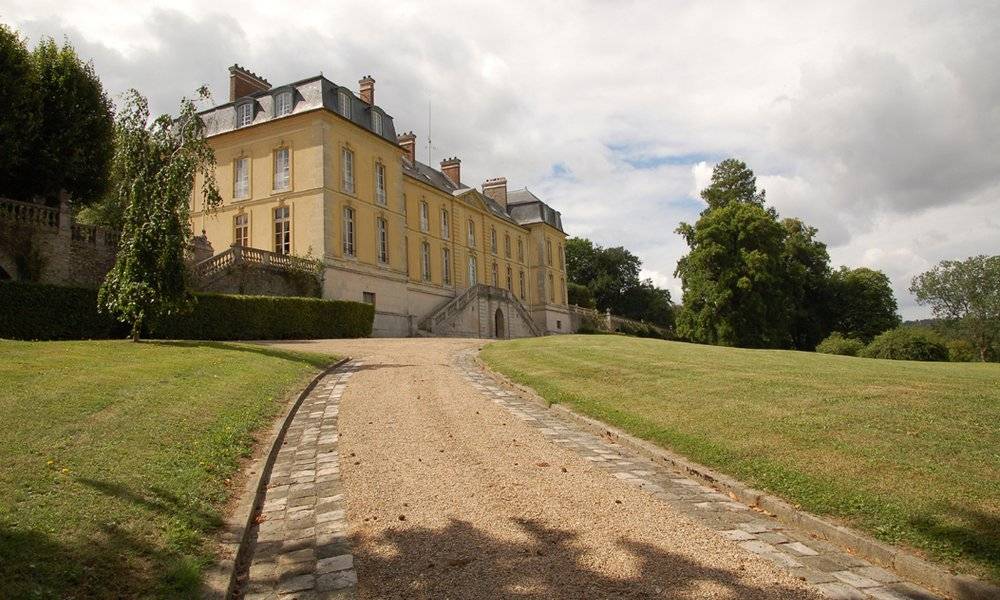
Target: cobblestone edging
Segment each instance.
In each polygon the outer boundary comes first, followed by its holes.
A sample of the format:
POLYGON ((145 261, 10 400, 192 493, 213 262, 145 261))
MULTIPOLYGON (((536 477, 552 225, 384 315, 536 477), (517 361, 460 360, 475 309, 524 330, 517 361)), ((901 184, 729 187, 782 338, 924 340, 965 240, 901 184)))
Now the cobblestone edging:
MULTIPOLYGON (((811 534, 808 529, 782 522, 758 509, 751 508, 734 494, 724 494, 675 464, 668 465, 629 445, 615 442, 615 435, 606 435, 611 427, 586 419, 601 429, 592 428, 567 409, 553 405, 551 410, 535 394, 514 391, 499 383, 503 378, 495 375, 478 362, 475 349, 459 353, 456 366, 474 388, 527 424, 536 428, 555 443, 576 453, 626 483, 639 487, 680 512, 692 517, 748 551, 773 562, 792 574, 812 584, 826 597, 847 600, 873 598, 879 600, 928 600, 941 598, 929 591, 811 534)), ((624 442, 625 434, 617 433, 624 442)))
POLYGON ((232 597, 250 600, 325 600, 354 598, 357 579, 347 533, 346 506, 340 475, 340 458, 337 448, 339 403, 349 379, 362 365, 357 361, 348 361, 334 371, 326 373, 304 399, 292 418, 269 473, 261 510, 247 536, 251 541, 248 571, 238 582, 232 597))

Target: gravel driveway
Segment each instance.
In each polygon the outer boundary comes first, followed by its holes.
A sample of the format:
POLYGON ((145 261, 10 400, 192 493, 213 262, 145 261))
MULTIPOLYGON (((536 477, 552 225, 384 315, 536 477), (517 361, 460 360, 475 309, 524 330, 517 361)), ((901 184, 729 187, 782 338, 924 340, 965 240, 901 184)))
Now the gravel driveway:
POLYGON ((419 339, 393 340, 337 340, 293 343, 287 347, 348 355, 364 361, 343 396, 340 412, 340 452, 360 598, 799 598, 817 598, 807 585, 633 486, 629 486, 554 443, 484 397, 463 378, 453 363, 459 351, 482 346, 483 340, 419 339))

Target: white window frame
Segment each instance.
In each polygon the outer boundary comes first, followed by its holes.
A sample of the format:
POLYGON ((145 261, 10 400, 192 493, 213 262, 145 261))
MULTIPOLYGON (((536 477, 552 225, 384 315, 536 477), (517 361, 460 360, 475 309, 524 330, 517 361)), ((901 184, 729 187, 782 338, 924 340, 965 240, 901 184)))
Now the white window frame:
POLYGON ((420 231, 425 232, 429 231, 429 204, 425 201, 421 201, 419 207, 419 221, 420 231))
POLYGON ((508 264, 506 267, 506 282, 508 291, 513 292, 513 273, 511 268, 508 264))
POLYGON ((519 284, 520 296, 522 300, 526 299, 526 279, 524 270, 523 269, 519 271, 519 284))
POLYGON ((426 241, 421 241, 421 279, 426 282, 431 281, 431 256, 430 243, 426 241))
POLYGON ((234 216, 234 244, 245 247, 249 245, 250 231, 249 213, 240 213, 234 216))
POLYGON ((551 240, 546 239, 546 263, 549 267, 553 265, 553 260, 552 245, 551 240))
POLYGON ((467 272, 468 282, 470 287, 476 285, 478 281, 478 270, 477 259, 473 254, 468 257, 468 268, 467 272))
POLYGON ((518 243, 518 260, 520 263, 524 263, 524 247, 523 238, 519 237, 517 241, 518 243))
POLYGON ((273 191, 287 191, 291 189, 291 156, 290 147, 284 147, 275 149, 273 157, 273 191), (282 169, 281 160, 284 155, 284 164, 282 169))
POLYGON ((380 162, 375 162, 375 178, 376 202, 382 206, 386 205, 386 196, 385 168, 384 164, 380 162))
POLYGON ((351 99, 349 93, 344 90, 339 90, 338 95, 338 108, 341 115, 351 120, 351 99))
POLYGON ((278 254, 287 255, 291 254, 291 211, 289 206, 280 206, 273 209, 272 215, 274 226, 274 252, 278 254))
POLYGON ((491 226, 491 251, 495 256, 498 252, 498 235, 495 226, 491 226))
POLYGON ((389 244, 388 235, 388 224, 386 219, 382 217, 376 218, 377 226, 378 259, 380 263, 385 264, 389 263, 389 257, 388 248, 389 244))
POLYGON ((233 169, 234 174, 233 193, 233 198, 239 200, 250 198, 250 157, 243 156, 235 159, 233 169), (242 178, 241 175, 241 164, 243 167, 242 178))
POLYGON ((442 207, 441 212, 441 237, 444 239, 450 239, 450 218, 448 210, 442 207))
POLYGON ((342 166, 342 191, 353 194, 355 191, 354 168, 354 152, 350 149, 346 147, 342 147, 342 154, 341 158, 342 166))
POLYGON ((291 114, 294 106, 293 99, 293 93, 289 89, 275 94, 274 99, 274 116, 277 117, 286 116, 291 114))
POLYGON ((445 246, 442 250, 442 283, 449 286, 452 282, 451 271, 451 264, 450 249, 445 246))
POLYGON ((372 127, 374 132, 378 135, 383 135, 383 121, 381 113, 373 108, 372 111, 372 127))
POLYGON ((476 241, 475 224, 473 220, 469 218, 468 223, 468 230, 467 237, 469 247, 476 247, 476 241))
POLYGON ((493 261, 491 268, 491 277, 492 285, 499 288, 499 271, 497 262, 493 261))
POLYGON ((512 250, 511 238, 509 233, 504 233, 504 254, 505 258, 510 259, 512 250))
POLYGON ((254 102, 247 102, 237 105, 236 110, 236 127, 240 128, 248 126, 252 124, 254 119, 254 102))
POLYGON ((355 212, 353 208, 349 206, 345 206, 342 212, 343 246, 343 255, 353 257, 356 255, 355 236, 356 229, 355 218, 355 212))

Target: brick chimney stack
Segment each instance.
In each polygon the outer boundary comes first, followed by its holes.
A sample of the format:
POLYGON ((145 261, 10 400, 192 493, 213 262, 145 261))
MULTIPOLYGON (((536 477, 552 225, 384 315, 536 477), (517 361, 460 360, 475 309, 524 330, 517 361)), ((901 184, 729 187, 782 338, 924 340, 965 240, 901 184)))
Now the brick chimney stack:
POLYGON ((397 142, 400 147, 404 149, 406 157, 410 164, 415 163, 415 149, 416 137, 414 133, 411 131, 397 136, 397 142))
POLYGON ((272 85, 265 79, 235 63, 233 66, 229 67, 230 77, 230 86, 229 101, 231 102, 243 97, 254 93, 269 90, 272 85))
POLYGON ((365 75, 359 82, 359 95, 362 101, 370 105, 374 105, 374 90, 375 80, 369 75, 365 75))
POLYGON ((506 209, 507 205, 507 181, 505 177, 496 177, 498 178, 487 179, 482 185, 482 193, 498 203, 506 209))
POLYGON ((456 157, 452 157, 441 161, 441 170, 446 177, 457 187, 461 186, 460 177, 460 159, 456 157))

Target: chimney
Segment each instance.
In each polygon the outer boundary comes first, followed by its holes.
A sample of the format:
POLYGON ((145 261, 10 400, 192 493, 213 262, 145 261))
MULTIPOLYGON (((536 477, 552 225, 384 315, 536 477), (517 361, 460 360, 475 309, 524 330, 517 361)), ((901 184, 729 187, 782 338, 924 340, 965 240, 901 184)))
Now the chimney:
POLYGON ((441 161, 441 170, 446 177, 457 187, 461 186, 460 177, 460 159, 456 157, 452 157, 441 161))
POLYGON ((229 102, 257 92, 265 91, 271 88, 270 84, 267 80, 248 70, 236 64, 229 68, 230 76, 230 87, 229 102))
POLYGON ((404 134, 397 136, 397 144, 405 151, 407 159, 411 165, 415 162, 415 143, 416 137, 414 133, 411 131, 404 134))
POLYGON ((489 198, 495 201, 506 209, 507 205, 507 181, 505 177, 497 177, 485 181, 482 186, 482 193, 489 198))
POLYGON ((362 101, 370 105, 374 105, 374 88, 375 80, 370 75, 366 75, 359 81, 360 91, 359 95, 362 101))

